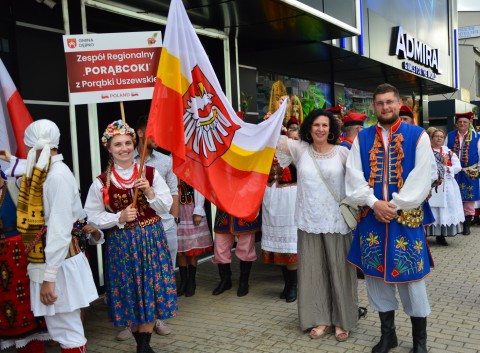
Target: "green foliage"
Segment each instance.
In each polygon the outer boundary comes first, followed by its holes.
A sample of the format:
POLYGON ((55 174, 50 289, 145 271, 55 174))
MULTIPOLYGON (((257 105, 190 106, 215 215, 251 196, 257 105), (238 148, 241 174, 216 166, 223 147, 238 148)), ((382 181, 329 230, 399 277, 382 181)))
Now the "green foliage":
POLYGON ((252 96, 248 95, 244 92, 241 92, 240 111, 245 114, 246 114, 251 100, 252 98, 252 96))

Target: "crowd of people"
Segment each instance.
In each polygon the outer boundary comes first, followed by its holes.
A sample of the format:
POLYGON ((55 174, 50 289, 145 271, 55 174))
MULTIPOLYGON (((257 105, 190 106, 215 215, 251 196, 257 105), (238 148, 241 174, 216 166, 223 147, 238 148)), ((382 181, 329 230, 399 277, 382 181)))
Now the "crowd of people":
POLYGON ((299 97, 289 97, 283 82, 277 81, 272 88, 267 119, 288 99, 289 107, 268 178, 262 206, 255 221, 247 222, 218 209, 214 221, 214 242, 208 226, 205 197, 173 173, 171 157, 158 152, 154 141, 144 141, 147 117, 140 117, 135 130, 122 120, 111 122, 100 139, 110 158, 104 171, 93 181, 83 208, 75 179, 58 150, 60 135, 58 127, 50 120, 37 120, 26 129, 24 141, 28 151, 27 160, 20 160, 5 150, 0 151, 0 158, 11 165, 0 177, 1 234, 2 278, 7 277, 5 293, 22 293, 15 296, 1 296, 2 306, 10 309, 0 312, 0 349, 15 346, 18 352, 44 352, 44 341, 57 341, 63 353, 87 352, 87 342, 83 331, 82 310, 98 297, 85 250, 86 244, 105 244, 106 301, 110 321, 120 328, 117 340, 135 339, 138 353, 153 353, 150 342, 153 331, 164 336, 172 331, 165 320, 177 315, 177 296, 195 296, 198 258, 213 250, 213 261, 218 267, 220 282, 211 294, 219 295, 232 288, 232 248, 236 240, 235 255, 240 261, 237 295, 241 297, 249 293, 249 277, 256 258, 255 235, 261 230, 262 261, 279 266, 285 285, 278 295, 288 303, 297 302, 300 329, 316 340, 332 333, 338 342, 347 341, 359 318, 357 277, 365 279, 370 308, 378 313, 381 325, 380 341, 372 348, 372 353, 385 353, 398 345, 395 327, 395 312, 399 307, 397 291, 406 314, 411 318, 414 353, 427 353, 427 319, 430 309, 425 282, 433 263, 426 236, 434 236, 440 246, 448 246, 447 238, 460 234, 469 235, 480 197, 479 177, 480 135, 472 128, 472 113, 462 113, 455 116, 456 129, 447 134, 443 129, 418 127, 412 109, 403 103, 398 90, 389 84, 380 84, 373 94, 373 107, 378 123, 369 127, 364 126, 367 115, 352 111, 344 112, 342 106, 310 110, 304 118, 299 97), (339 207, 342 202, 358 210, 357 227, 348 226, 339 207), (178 264, 179 282, 175 278, 175 268, 178 264))

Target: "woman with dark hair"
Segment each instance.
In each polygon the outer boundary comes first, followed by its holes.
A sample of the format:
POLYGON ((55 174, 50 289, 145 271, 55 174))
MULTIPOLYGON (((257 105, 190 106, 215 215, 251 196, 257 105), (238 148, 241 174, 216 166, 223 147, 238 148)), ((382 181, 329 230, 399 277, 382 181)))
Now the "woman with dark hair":
POLYGON ((341 133, 332 113, 322 109, 318 109, 310 112, 300 127, 300 141, 289 139, 284 135, 280 139, 276 154, 281 166, 289 165, 293 161, 297 168, 297 203, 295 219, 298 230, 298 307, 301 330, 312 329, 308 332, 311 338, 320 338, 335 331, 335 338, 339 341, 346 341, 349 336, 349 331, 355 327, 358 320, 357 282, 355 269, 347 264, 346 259, 352 240, 351 232, 340 213, 338 201, 345 197, 345 165, 349 150, 336 144, 341 133))

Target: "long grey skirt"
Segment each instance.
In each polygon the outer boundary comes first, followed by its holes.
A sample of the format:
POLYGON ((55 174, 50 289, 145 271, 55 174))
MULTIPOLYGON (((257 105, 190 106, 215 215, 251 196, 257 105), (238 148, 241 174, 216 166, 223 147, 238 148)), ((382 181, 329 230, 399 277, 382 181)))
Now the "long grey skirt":
POLYGON ((356 269, 345 261, 352 242, 352 235, 330 234, 314 234, 298 230, 298 307, 300 326, 303 331, 320 325, 337 326, 349 331, 356 326, 358 319, 358 303, 356 269))

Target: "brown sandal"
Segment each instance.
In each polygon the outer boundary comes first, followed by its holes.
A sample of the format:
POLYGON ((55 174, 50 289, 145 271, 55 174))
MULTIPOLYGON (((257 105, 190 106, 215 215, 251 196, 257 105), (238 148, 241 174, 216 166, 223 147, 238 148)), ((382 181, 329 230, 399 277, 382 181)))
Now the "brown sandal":
POLYGON ((324 337, 328 334, 333 333, 335 327, 331 326, 319 325, 319 326, 312 328, 309 334, 310 338, 312 339, 316 339, 324 337), (319 329, 320 326, 324 326, 324 328, 323 330, 319 329))
POLYGON ((349 337, 349 331, 346 331, 344 330, 340 327, 336 327, 335 330, 335 339, 339 342, 345 342, 349 337))

